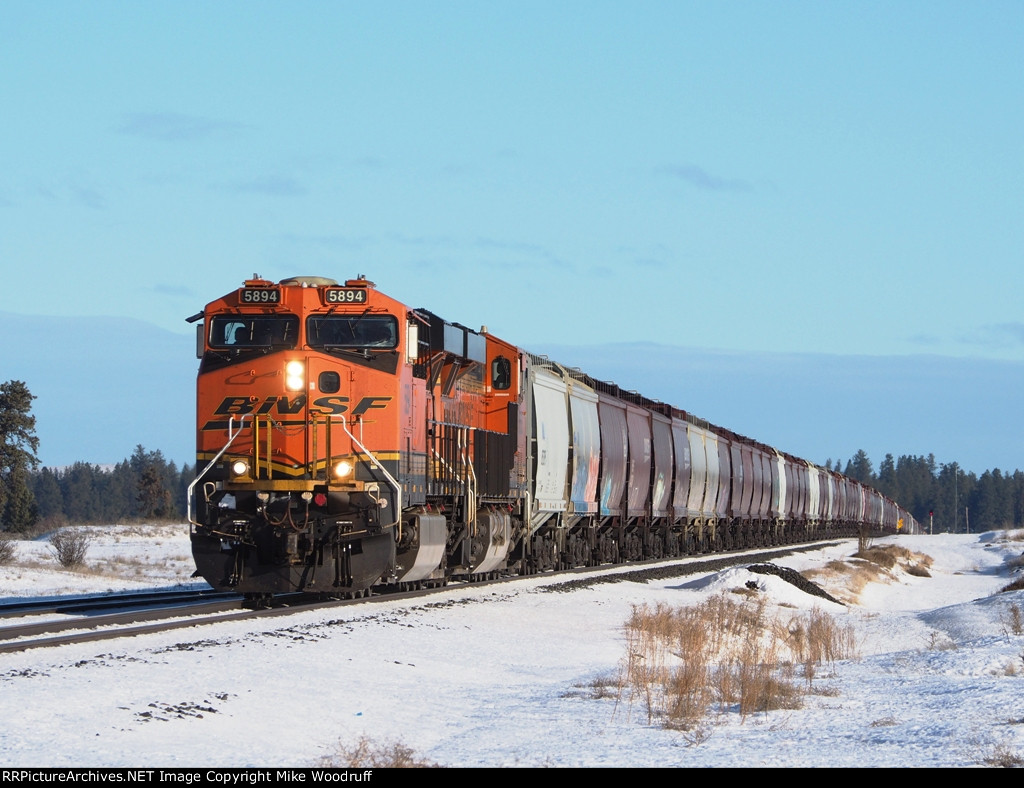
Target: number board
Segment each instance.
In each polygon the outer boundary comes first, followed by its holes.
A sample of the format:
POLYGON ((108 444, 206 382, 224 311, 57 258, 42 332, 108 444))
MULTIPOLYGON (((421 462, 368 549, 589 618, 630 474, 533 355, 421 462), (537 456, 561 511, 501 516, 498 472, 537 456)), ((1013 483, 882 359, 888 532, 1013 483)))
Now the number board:
POLYGON ((325 301, 329 304, 362 304, 367 302, 368 298, 368 293, 366 289, 360 288, 330 288, 325 291, 325 301))
POLYGON ((275 288, 246 288, 241 291, 240 300, 241 304, 277 304, 281 302, 281 293, 279 289, 275 288))

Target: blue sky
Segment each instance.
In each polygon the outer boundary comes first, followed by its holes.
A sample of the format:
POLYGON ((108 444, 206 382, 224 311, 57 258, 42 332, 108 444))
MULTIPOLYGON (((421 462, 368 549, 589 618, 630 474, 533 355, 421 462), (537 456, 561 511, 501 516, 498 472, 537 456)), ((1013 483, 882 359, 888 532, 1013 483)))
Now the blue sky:
POLYGON ((0 106, 0 250, 5 282, 0 309, 22 313, 131 316, 186 333, 185 318, 256 271, 272 279, 301 273, 342 277, 363 273, 401 299, 523 344, 643 341, 722 349, 879 355, 920 353, 1024 360, 1024 221, 1024 4, 1017 2, 339 2, 78 2, 6 0, 0 7, 0 106))
POLYGON ((1024 363, 1024 2, 785 2, 259 2, 5 0, 0 5, 0 257, 4 279, 0 311, 20 314, 133 317, 182 335, 193 332, 184 319, 255 272, 273 280, 293 275, 367 276, 396 298, 472 327, 481 326, 528 349, 630 342, 738 352, 891 356, 918 354, 1024 363))

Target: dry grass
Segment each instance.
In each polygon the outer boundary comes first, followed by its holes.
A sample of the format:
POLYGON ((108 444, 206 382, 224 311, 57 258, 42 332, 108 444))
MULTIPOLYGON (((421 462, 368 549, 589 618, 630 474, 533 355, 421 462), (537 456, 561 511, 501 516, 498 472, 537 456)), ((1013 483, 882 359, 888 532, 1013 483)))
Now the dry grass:
POLYGON ((15 542, 5 533, 0 533, 0 565, 6 565, 11 563, 15 560, 17 553, 15 542))
POLYGON ((1006 634, 1018 636, 1024 634, 1024 615, 1019 605, 1012 603, 1007 609, 1000 614, 1000 621, 1006 634))
POLYGON ((1006 561, 1006 565, 1008 569, 1013 570, 1024 568, 1024 552, 1021 555, 1011 558, 1006 561))
POLYGON ((394 768, 440 768, 441 765, 424 759, 416 754, 412 749, 400 742, 376 742, 366 737, 361 737, 352 745, 340 744, 337 755, 323 758, 318 765, 321 768, 373 768, 377 769, 394 768))
POLYGON ((804 576, 826 588, 833 597, 846 604, 856 603, 862 591, 871 583, 888 580, 887 572, 877 565, 863 560, 856 560, 851 562, 833 561, 820 570, 810 570, 803 572, 804 576))
POLYGON ((908 548, 896 545, 887 545, 885 546, 871 546, 864 549, 859 549, 853 556, 878 565, 885 569, 893 569, 899 561, 910 562, 912 554, 908 548))
POLYGON ((926 648, 930 651, 957 651, 957 644, 948 634, 935 630, 931 630, 928 634, 926 648))
POLYGON ((1024 760, 1008 743, 1000 743, 991 746, 988 752, 982 757, 980 762, 986 766, 1002 768, 1019 768, 1024 767, 1024 760))
POLYGON ((833 560, 821 569, 804 571, 804 575, 828 590, 829 594, 846 604, 855 604, 863 590, 871 583, 892 581, 894 574, 901 571, 913 576, 925 578, 932 577, 929 569, 933 562, 932 557, 921 553, 917 553, 898 545, 888 545, 874 546, 869 543, 860 545, 857 551, 847 560, 833 560))
POLYGON ((620 676, 621 695, 627 698, 630 707, 640 706, 650 723, 656 721, 671 729, 694 730, 712 713, 737 712, 743 720, 751 714, 800 707, 804 693, 809 692, 819 664, 853 656, 852 628, 838 626, 831 617, 819 611, 784 616, 781 612, 770 612, 765 598, 738 600, 723 593, 693 607, 673 608, 663 604, 635 606, 626 624, 627 650, 620 676), (804 683, 792 681, 799 671, 804 683))

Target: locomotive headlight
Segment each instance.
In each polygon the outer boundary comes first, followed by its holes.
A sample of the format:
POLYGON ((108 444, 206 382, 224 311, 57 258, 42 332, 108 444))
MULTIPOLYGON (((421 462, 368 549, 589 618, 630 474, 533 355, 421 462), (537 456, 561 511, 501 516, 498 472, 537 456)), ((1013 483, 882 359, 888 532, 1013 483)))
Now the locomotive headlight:
POLYGON ((239 459, 233 461, 230 466, 230 468, 232 475, 238 477, 246 475, 249 469, 248 463, 244 460, 239 459))
POLYGON ((286 382, 285 380, 286 388, 290 391, 300 391, 304 389, 304 363, 294 360, 287 363, 285 368, 286 382))
POLYGON ((352 462, 348 460, 340 460, 334 467, 334 474, 338 479, 342 479, 348 476, 352 473, 354 466, 352 462))

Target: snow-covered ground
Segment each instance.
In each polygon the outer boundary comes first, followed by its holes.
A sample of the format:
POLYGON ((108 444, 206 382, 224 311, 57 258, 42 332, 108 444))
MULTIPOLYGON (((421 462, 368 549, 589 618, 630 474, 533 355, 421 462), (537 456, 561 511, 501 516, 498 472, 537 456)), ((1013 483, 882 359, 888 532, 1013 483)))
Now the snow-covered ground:
MULTIPOLYGON (((998 592, 1015 577, 1024 542, 991 534, 901 537, 876 541, 875 546, 896 543, 932 560, 923 573, 895 569, 857 591, 838 565, 848 566, 855 542, 783 558, 774 563, 803 572, 845 605, 805 593, 779 577, 737 569, 698 577, 597 584, 568 593, 552 592, 549 577, 499 587, 451 588, 427 601, 388 602, 244 623, 225 623, 119 640, 0 655, 0 760, 4 767, 302 767, 345 764, 358 745, 383 753, 409 752, 415 761, 455 767, 956 766, 1017 763, 1024 755, 1024 637, 1019 627, 1024 591, 998 592), (856 656, 818 667, 800 708, 741 716, 733 707, 721 708, 698 727, 674 731, 649 718, 639 698, 595 688, 611 686, 627 656, 624 625, 635 605, 692 605, 722 592, 736 599, 766 598, 782 617, 817 608, 854 633, 856 656)), ((45 541, 18 542, 16 563, 0 567, 0 601, 44 595, 193 585, 186 526, 122 526, 96 529, 85 572, 59 569, 45 541)))

